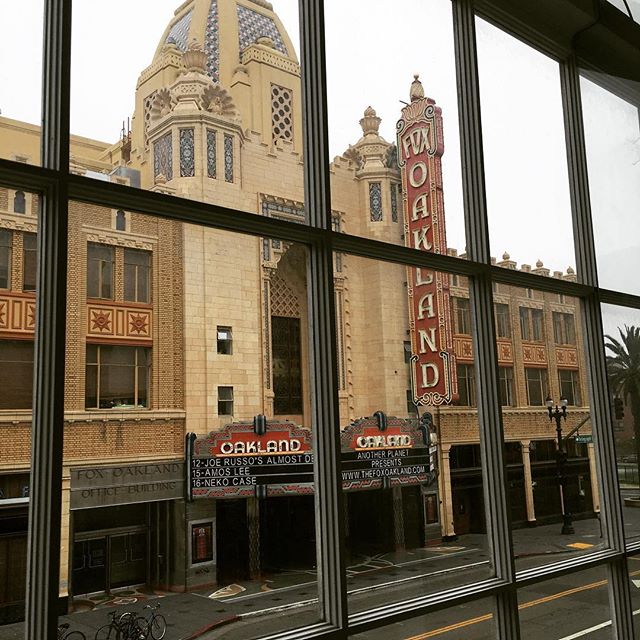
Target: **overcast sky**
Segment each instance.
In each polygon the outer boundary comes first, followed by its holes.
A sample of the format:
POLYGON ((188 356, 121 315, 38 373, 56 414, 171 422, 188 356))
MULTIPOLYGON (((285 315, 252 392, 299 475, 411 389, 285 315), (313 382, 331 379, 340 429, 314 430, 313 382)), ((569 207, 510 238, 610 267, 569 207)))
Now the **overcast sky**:
MULTIPOLYGON (((551 271, 575 267, 558 64, 482 21, 477 21, 485 164, 492 254, 500 259, 506 250, 517 263, 534 265, 539 258, 551 271)), ((389 11, 389 0, 326 0, 331 156, 338 155, 362 136, 358 120, 370 104, 382 119, 381 136, 393 142, 402 100, 407 100, 413 73, 419 73, 426 92, 443 108, 445 147, 443 165, 448 244, 462 252, 464 248, 458 121, 450 0, 403 0, 403 11, 389 11)), ((156 45, 181 0, 111 0, 99 4, 93 0, 74 0, 71 132, 106 141, 117 140, 123 120, 132 115, 135 86, 139 73, 151 62, 156 45)), ((598 249, 608 286, 640 292, 635 268, 622 284, 616 254, 622 248, 637 267, 637 221, 640 210, 640 148, 637 110, 595 88, 589 87, 584 126, 589 137, 590 177, 599 238, 598 249), (615 203, 610 207, 611 185, 615 203)), ((0 45, 0 106, 3 115, 38 123, 40 118, 40 92, 42 24, 41 0, 22 0, 18 3, 2 3, 0 11, 4 32, 0 45)), ((271 0, 298 51, 297 0, 271 0)))

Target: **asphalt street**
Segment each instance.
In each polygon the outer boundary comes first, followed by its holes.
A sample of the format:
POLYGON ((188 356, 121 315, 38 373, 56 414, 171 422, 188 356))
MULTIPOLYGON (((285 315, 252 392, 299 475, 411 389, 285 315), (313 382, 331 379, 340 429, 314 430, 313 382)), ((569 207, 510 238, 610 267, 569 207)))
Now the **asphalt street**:
MULTIPOLYGON (((316 622, 318 618, 316 573, 312 570, 278 572, 257 581, 226 585, 214 591, 165 595, 159 600, 168 624, 166 640, 246 640, 316 622)), ((348 613, 353 614, 484 580, 494 575, 486 535, 472 534, 459 537, 457 541, 429 547, 357 558, 347 569, 348 613)), ((567 575, 523 588, 518 596, 524 638, 535 640, 598 640, 612 637, 609 613, 605 567, 567 575)), ((492 604, 489 598, 354 636, 358 638, 417 640, 440 637, 445 640, 494 638, 492 604)), ((598 519, 575 521, 575 535, 562 535, 558 524, 515 530, 513 536, 517 570, 523 570, 594 552, 607 546, 598 519)), ((113 607, 99 606, 92 611, 72 614, 60 618, 92 640, 96 630, 106 622, 113 607)), ((640 509, 625 509, 625 529, 629 538, 640 536, 640 509)), ((22 623, 0 627, 0 640, 21 640, 24 632, 22 623)), ((123 597, 123 605, 117 609, 141 611, 146 601, 123 597)), ((630 579, 640 581, 640 559, 631 557, 630 579)), ((632 584, 634 609, 640 610, 640 588, 632 584)))

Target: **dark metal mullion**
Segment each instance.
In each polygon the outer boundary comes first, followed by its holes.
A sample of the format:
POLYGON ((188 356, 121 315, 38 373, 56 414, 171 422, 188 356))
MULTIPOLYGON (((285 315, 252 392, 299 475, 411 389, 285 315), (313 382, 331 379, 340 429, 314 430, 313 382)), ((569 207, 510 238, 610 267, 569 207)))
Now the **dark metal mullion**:
POLYGON ((348 609, 346 591, 346 572, 344 546, 343 497, 341 484, 338 391, 335 302, 333 275, 333 249, 330 231, 332 227, 328 141, 326 61, 325 53, 324 0, 299 0, 301 45, 305 167, 304 176, 305 207, 310 227, 326 231, 309 248, 308 291, 314 463, 316 494, 316 537, 318 548, 318 583, 321 621, 336 630, 338 636, 346 636, 348 609))
POLYGON ((42 167, 56 172, 58 179, 44 191, 38 229, 38 259, 32 436, 31 467, 31 496, 29 510, 29 525, 25 638, 32 640, 52 639, 57 636, 61 534, 61 498, 63 451, 64 398, 68 207, 66 179, 69 159, 69 101, 71 33, 71 0, 45 0, 43 82, 42 167))
MULTIPOLYGON (((603 525, 609 545, 613 550, 622 551, 625 544, 622 520, 622 508, 615 459, 615 451, 612 420, 610 411, 599 292, 595 289, 593 294, 582 299, 584 335, 590 384, 590 402, 592 421, 596 426, 596 459, 601 481, 601 506, 604 517, 603 525)), ((560 64, 562 94, 569 175, 577 270, 578 278, 587 285, 597 287, 597 267, 589 193, 588 172, 580 90, 580 78, 574 55, 560 64)), ((628 570, 624 559, 608 564, 608 585, 615 638, 633 638, 633 622, 628 570)))
MULTIPOLYGON (((515 581, 515 564, 512 552, 510 520, 506 498, 505 469, 503 455, 504 434, 499 399, 498 369, 494 327, 492 285, 489 273, 480 273, 470 280, 469 286, 474 322, 473 345, 478 393, 478 423, 483 471, 483 485, 489 542, 497 577, 512 585, 515 581)), ((490 265, 490 247, 485 185, 479 81, 473 0, 453 0, 453 9, 455 50, 459 113, 465 223, 469 259, 486 265, 490 265)), ((516 588, 512 587, 495 594, 495 637, 506 640, 518 640, 520 635, 516 588)))

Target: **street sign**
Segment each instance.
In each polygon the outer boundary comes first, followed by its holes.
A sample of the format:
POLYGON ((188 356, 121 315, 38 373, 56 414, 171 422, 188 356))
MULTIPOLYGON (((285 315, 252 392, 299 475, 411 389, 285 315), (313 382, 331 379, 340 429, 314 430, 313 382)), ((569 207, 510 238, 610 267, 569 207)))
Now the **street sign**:
POLYGON ((592 443, 593 440, 592 435, 577 435, 575 438, 576 443, 592 443))

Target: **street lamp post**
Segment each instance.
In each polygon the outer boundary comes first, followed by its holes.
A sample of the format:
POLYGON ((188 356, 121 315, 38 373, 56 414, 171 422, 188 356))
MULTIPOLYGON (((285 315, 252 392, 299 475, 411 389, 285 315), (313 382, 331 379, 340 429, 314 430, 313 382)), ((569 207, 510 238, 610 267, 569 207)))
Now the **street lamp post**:
POLYGON ((561 507, 563 520, 561 534, 575 534, 573 526, 571 513, 566 508, 564 490, 566 483, 566 478, 564 474, 564 469, 568 456, 562 437, 562 419, 566 421, 568 400, 563 396, 560 399, 560 408, 557 404, 553 410, 553 400, 549 394, 546 399, 546 404, 550 421, 555 420, 556 424, 557 444, 557 471, 560 494, 561 507))

